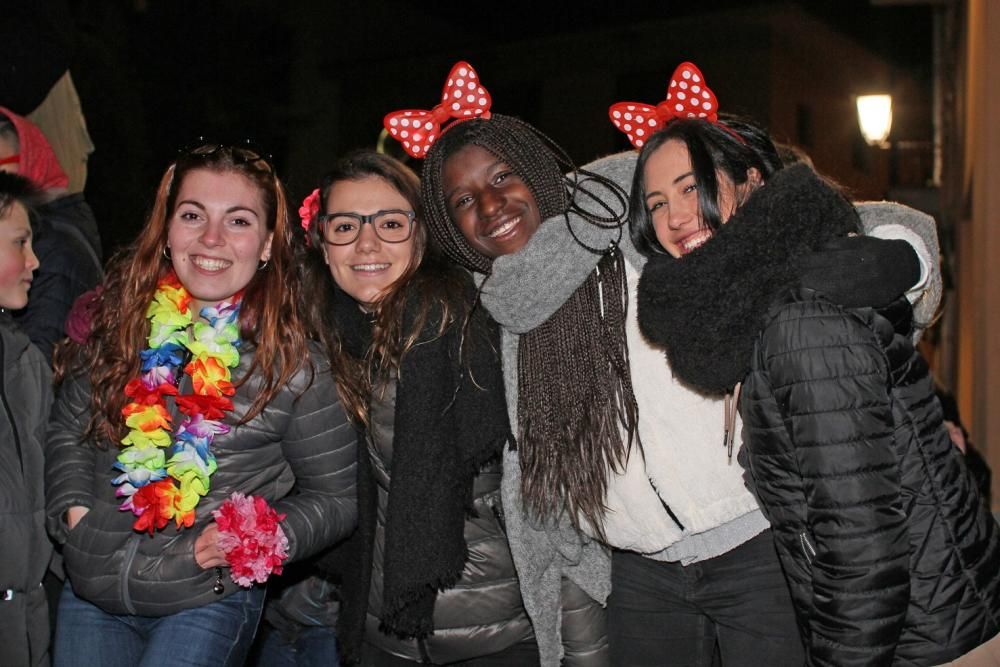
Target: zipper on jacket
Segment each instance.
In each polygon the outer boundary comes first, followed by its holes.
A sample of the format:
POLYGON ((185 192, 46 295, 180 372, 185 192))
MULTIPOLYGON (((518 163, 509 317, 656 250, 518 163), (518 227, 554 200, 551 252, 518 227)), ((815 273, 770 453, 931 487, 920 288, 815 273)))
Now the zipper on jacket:
POLYGON ((674 513, 668 504, 660 497, 661 506, 662 505, 670 519, 674 522, 681 531, 685 531, 685 527, 682 523, 674 513))
MULTIPOLYGON (((16 423, 8 402, 6 392, 6 387, 5 344, 0 336, 0 399, 8 421, 10 425, 18 458, 19 465, 22 478, 24 477, 24 464, 22 447, 16 423)), ((28 483, 26 479, 24 483, 28 483)))
POLYGON ((424 638, 417 638, 417 645, 420 655, 420 662, 423 664, 433 664, 426 646, 426 642, 424 638))
POLYGON ((129 614, 137 615, 129 593, 128 584, 129 573, 139 545, 140 534, 131 534, 126 549, 126 553, 123 565, 120 574, 121 598, 124 606, 129 614))
POLYGON ((505 515, 501 506, 495 505, 490 505, 490 509, 491 509, 498 524, 505 537, 507 536, 507 531, 506 524, 505 515))
POLYGON ((806 532, 802 531, 799 535, 800 544, 802 551, 811 566, 812 562, 816 555, 816 550, 810 542, 806 532))
POLYGON ((647 475, 647 480, 649 483, 669 518, 675 523, 679 530, 684 531, 685 527, 672 510, 660 494, 660 493, 651 476, 647 475))

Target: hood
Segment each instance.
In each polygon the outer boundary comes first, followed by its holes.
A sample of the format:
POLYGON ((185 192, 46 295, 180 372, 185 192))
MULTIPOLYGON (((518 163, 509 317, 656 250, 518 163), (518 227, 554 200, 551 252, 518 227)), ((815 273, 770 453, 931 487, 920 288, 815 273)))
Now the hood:
POLYGON ((53 188, 68 188, 68 178, 62 169, 50 144, 42 132, 34 123, 0 105, 0 115, 4 116, 14 125, 20 146, 20 160, 18 173, 29 180, 38 188, 44 191, 53 188))

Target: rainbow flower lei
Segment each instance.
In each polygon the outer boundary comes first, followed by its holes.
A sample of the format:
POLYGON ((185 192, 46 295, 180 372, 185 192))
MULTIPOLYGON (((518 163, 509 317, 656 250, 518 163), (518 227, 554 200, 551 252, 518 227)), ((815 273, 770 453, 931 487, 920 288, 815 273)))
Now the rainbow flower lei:
POLYGON ((113 467, 122 472, 111 481, 118 487, 115 495, 125 499, 118 509, 136 514, 133 529, 152 534, 174 520, 178 529, 193 525, 196 506, 209 489, 209 479, 218 467, 210 448, 215 436, 229 432, 229 426, 219 421, 234 407, 229 397, 235 393, 230 372, 238 363, 240 296, 201 310, 202 321, 192 323, 191 298, 174 273, 170 273, 161 280, 146 314, 151 323, 147 349, 141 352, 141 375, 127 383, 124 391, 131 401, 121 410, 130 431, 121 441, 124 446, 113 467), (174 396, 178 410, 185 416, 174 435, 170 434, 171 418, 166 405, 166 396, 174 396), (186 349, 192 357, 182 370, 192 378, 193 393, 180 395, 177 387, 186 349))

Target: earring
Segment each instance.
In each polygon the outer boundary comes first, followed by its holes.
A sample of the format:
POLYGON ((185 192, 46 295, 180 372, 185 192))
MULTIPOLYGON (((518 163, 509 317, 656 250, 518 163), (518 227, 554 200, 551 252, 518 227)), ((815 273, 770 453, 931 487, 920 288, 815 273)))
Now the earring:
POLYGON ((172 261, 172 257, 170 251, 170 247, 168 246, 164 246, 162 250, 162 254, 164 258, 168 261, 172 261))
POLYGON ((264 260, 258 264, 257 271, 259 271, 263 270, 267 267, 269 263, 269 258, 268 260, 264 260))

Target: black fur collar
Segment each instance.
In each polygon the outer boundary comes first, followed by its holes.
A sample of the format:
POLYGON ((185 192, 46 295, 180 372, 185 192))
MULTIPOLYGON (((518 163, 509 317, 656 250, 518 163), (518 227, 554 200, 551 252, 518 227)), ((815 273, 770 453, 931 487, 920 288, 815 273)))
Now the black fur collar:
POLYGON ((859 219, 853 206, 805 165, 796 165, 776 173, 763 187, 759 187, 708 243, 679 260, 668 256, 651 257, 644 269, 638 288, 638 317, 641 330, 652 343, 665 347, 672 372, 685 383, 702 392, 715 395, 727 392, 748 373, 754 342, 769 306, 779 291, 798 283, 796 259, 832 238, 859 229, 859 219))

